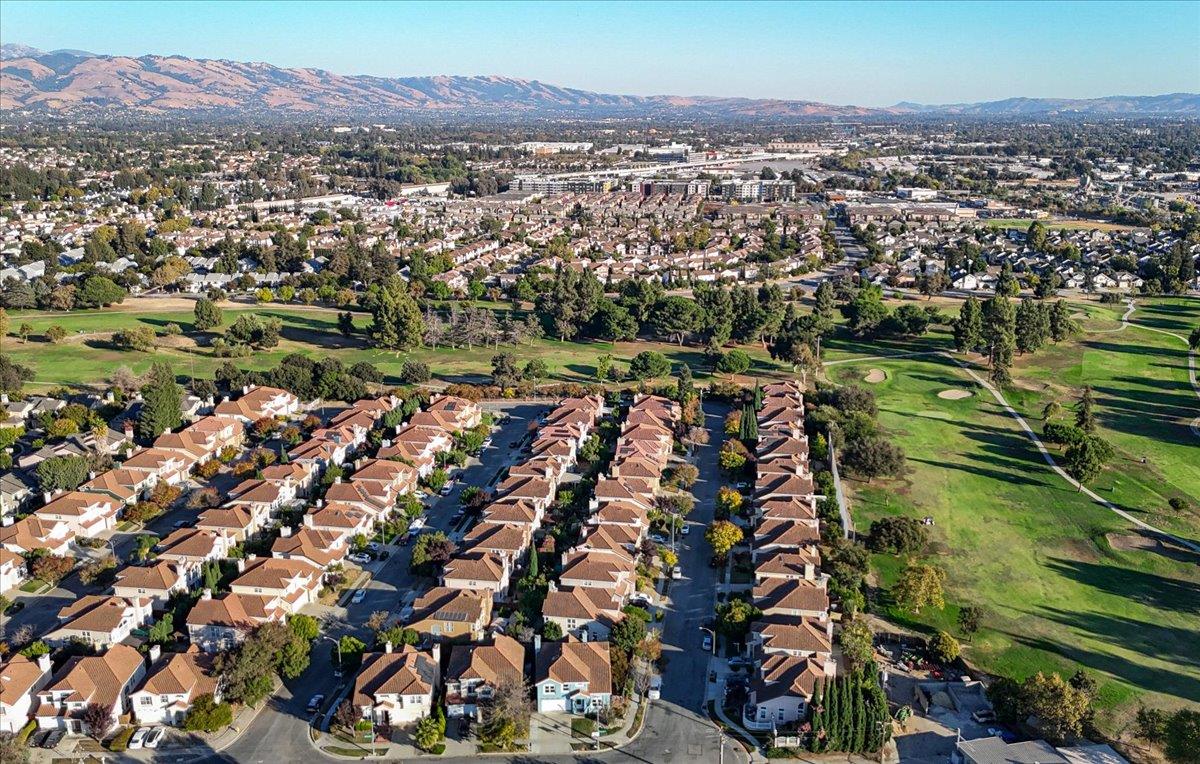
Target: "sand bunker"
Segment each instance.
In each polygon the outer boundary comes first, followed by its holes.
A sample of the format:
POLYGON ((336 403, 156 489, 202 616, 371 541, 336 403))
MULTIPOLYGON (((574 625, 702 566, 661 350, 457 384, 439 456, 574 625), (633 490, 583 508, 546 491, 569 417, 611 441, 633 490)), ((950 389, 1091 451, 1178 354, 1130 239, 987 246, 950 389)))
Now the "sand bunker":
POLYGON ((1071 314, 1070 313, 1070 318, 1075 319, 1085 319, 1089 317, 1086 312, 1076 312, 1071 314))
POLYGON ((959 400, 972 397, 973 393, 969 390, 957 389, 949 389, 941 391, 937 395, 938 398, 949 400, 959 400))
POLYGON ((878 369, 871 369, 868 374, 864 379, 865 382, 873 384, 881 383, 887 379, 886 373, 882 370, 878 369))

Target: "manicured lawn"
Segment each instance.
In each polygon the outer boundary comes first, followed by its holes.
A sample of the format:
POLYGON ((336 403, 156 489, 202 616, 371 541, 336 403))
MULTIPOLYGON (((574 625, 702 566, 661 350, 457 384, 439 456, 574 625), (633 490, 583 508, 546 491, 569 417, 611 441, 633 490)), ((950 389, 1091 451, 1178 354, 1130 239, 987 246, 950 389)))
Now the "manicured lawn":
POLYGON ((924 630, 946 629, 960 636, 955 623, 958 607, 972 603, 986 608, 985 628, 964 646, 970 660, 986 671, 1022 677, 1038 670, 1072 672, 1081 665, 1101 679, 1100 724, 1110 732, 1129 719, 1141 691, 1154 695, 1147 701, 1164 705, 1200 702, 1200 657, 1194 643, 1200 627, 1200 577, 1195 560, 1177 560, 1151 551, 1120 551, 1109 541, 1129 534, 1128 523, 1075 491, 1049 469, 1009 415, 972 385, 963 372, 945 359, 920 357, 831 367, 832 376, 847 381, 861 381, 867 365, 886 371, 887 381, 871 386, 879 397, 881 423, 893 433, 908 455, 909 473, 901 480, 867 484, 851 482, 856 526, 864 533, 872 519, 889 514, 933 517, 931 555, 948 573, 947 608, 915 616, 892 609, 885 594, 904 563, 877 555, 874 567, 883 594, 883 613, 906 625, 924 630), (958 401, 938 398, 937 392, 952 388, 973 389, 977 395, 958 401))
MULTIPOLYGON (((136 312, 125 310, 99 310, 51 314, 27 312, 14 316, 14 323, 28 323, 34 327, 29 343, 9 337, 4 344, 14 361, 32 367, 36 375, 29 388, 44 389, 58 385, 99 386, 122 364, 141 374, 157 361, 169 361, 181 376, 211 377, 224 358, 215 357, 207 346, 208 334, 193 332, 191 311, 136 312), (143 324, 160 331, 173 322, 184 331, 179 337, 160 337, 156 351, 144 353, 115 349, 109 341, 109 333, 143 324), (56 323, 69 331, 69 339, 57 345, 42 340, 41 333, 56 323)), ((708 365, 701 348, 650 342, 561 342, 549 338, 518 346, 459 348, 420 348, 404 355, 370 348, 361 334, 346 338, 338 331, 335 311, 306 309, 302 307, 266 305, 258 308, 228 307, 224 309, 224 329, 244 312, 279 318, 283 324, 280 346, 232 361, 241 368, 260 370, 270 368, 288 353, 298 352, 317 358, 334 356, 348 365, 363 360, 379 366, 389 384, 399 384, 398 374, 404 362, 410 359, 428 362, 436 377, 448 382, 485 382, 490 376, 492 356, 504 350, 514 353, 522 362, 541 357, 549 366, 549 381, 591 381, 597 357, 608 352, 623 365, 642 350, 657 350, 667 355, 675 364, 688 363, 698 378, 706 378, 708 365)), ((745 376, 775 377, 785 371, 759 345, 744 347, 755 363, 745 376)), ((356 314, 355 326, 364 330, 371 321, 367 314, 356 314)))
POLYGON ((1072 408, 1084 384, 1092 386, 1096 400, 1098 432, 1118 450, 1116 459, 1091 487, 1109 500, 1157 526, 1192 539, 1200 539, 1200 439, 1191 429, 1191 421, 1200 414, 1200 403, 1188 380, 1186 343, 1169 336, 1137 327, 1139 323, 1185 336, 1200 323, 1200 301, 1178 298, 1139 300, 1129 328, 1116 332, 1124 306, 1085 305, 1089 318, 1080 321, 1086 331, 1076 339, 1016 360, 1014 372, 1016 383, 1008 398, 1036 429, 1040 429, 1042 408, 1055 399, 1066 409, 1060 421, 1072 421, 1072 408), (1169 508, 1170 498, 1183 498, 1191 507, 1181 513, 1169 508))
MULTIPOLYGON (((1100 221, 1084 220, 1060 220, 1044 219, 1040 221, 1050 229, 1082 230, 1121 231, 1135 230, 1135 226, 1100 221)), ((994 218, 985 221, 988 226, 994 227, 1027 229, 1032 222, 1033 218, 994 218)))

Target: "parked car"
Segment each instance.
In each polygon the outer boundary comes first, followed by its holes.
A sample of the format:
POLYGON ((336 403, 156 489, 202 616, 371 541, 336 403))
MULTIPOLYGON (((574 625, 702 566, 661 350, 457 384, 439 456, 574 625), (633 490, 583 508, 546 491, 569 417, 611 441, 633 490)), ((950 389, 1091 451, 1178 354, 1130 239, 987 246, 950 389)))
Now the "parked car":
POLYGON ((704 633, 702 640, 702 649, 706 652, 711 652, 713 647, 712 638, 710 634, 704 633))
POLYGON ((379 543, 374 541, 370 541, 366 546, 367 549, 372 552, 378 552, 381 547, 379 543))
POLYGON ((682 579, 682 571, 680 566, 676 565, 671 570, 671 579, 676 580, 682 579))
POLYGON ((736 656, 728 659, 728 666, 735 671, 743 668, 749 668, 752 664, 752 662, 746 658, 740 656, 736 656))
POLYGON ((410 535, 414 535, 418 531, 425 527, 426 521, 424 517, 417 517, 411 522, 409 530, 410 535))
POLYGON ((680 528, 680 534, 684 536, 688 535, 690 531, 690 526, 685 524, 680 528))
POLYGON ((656 675, 651 680, 648 692, 648 698, 651 700, 656 700, 660 699, 661 695, 662 679, 661 675, 656 675))
POLYGON ((366 591, 365 589, 359 589, 352 595, 351 602, 355 604, 361 603, 365 599, 366 591))
POLYGON ((368 564, 374 560, 370 555, 363 553, 353 553, 347 556, 347 559, 357 564, 362 565, 368 564))
POLYGON ((173 528, 178 529, 186 527, 190 525, 190 522, 186 520, 180 520, 173 523, 172 526, 173 528))
POLYGON ((637 592, 630 597, 630 602, 633 604, 649 606, 653 604, 650 596, 642 592, 637 592))
POLYGON ((44 747, 43 744, 52 732, 36 730, 27 738, 27 746, 31 748, 40 747, 44 747))
POLYGON ((129 740, 127 746, 130 749, 141 749, 145 744, 146 738, 150 731, 150 728, 146 727, 137 728, 129 740))
POLYGON ((660 534, 652 534, 648 537, 651 541, 657 544, 661 544, 666 543, 667 539, 660 534))
POLYGON ((448 483, 442 487, 438 492, 440 496, 446 496, 450 493, 452 489, 452 483, 448 483))
POLYGON ((145 742, 145 747, 149 749, 156 749, 165 735, 165 727, 154 727, 146 737, 145 742))
POLYGON ((306 712, 310 714, 316 713, 320 708, 325 698, 324 694, 314 694, 309 701, 306 707, 306 712))
POLYGON ((4 612, 6 615, 13 615, 23 610, 26 605, 25 601, 19 600, 12 602, 4 612))
POLYGON ((40 746, 45 749, 54 749, 62 741, 65 736, 65 731, 58 729, 49 731, 51 732, 41 741, 40 746))

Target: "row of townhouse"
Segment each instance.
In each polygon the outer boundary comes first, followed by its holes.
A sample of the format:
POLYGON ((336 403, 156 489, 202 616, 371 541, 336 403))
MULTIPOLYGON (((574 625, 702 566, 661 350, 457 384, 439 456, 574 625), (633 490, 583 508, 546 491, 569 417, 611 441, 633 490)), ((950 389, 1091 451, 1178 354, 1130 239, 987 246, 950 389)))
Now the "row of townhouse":
POLYGON ((625 617, 622 608, 636 590, 636 551, 646 535, 660 480, 672 452, 674 429, 681 415, 676 403, 657 396, 637 395, 623 422, 608 475, 600 477, 589 505, 591 513, 579 543, 564 552, 557 584, 552 583, 543 604, 543 620, 557 624, 567 639, 536 646, 535 698, 538 712, 588 713, 610 704, 613 691, 607 639, 613 626, 625 617))
POLYGON ((801 388, 792 381, 764 386, 762 406, 757 413, 759 436, 756 448, 752 560, 755 570, 751 599, 762 614, 750 627, 746 651, 755 668, 742 723, 751 730, 771 730, 803 720, 817 684, 836 673, 826 576, 820 570, 818 500, 809 466, 809 446, 804 427, 804 400, 801 388))
POLYGON ((178 485, 187 480, 192 468, 214 458, 225 446, 239 448, 244 439, 245 423, 239 419, 221 414, 202 417, 176 432, 165 432, 156 439, 151 447, 136 450, 117 466, 98 475, 94 474, 76 490, 46 496, 46 504, 24 518, 0 529, 0 546, 19 555, 41 548, 58 555, 68 555, 73 542, 80 538, 95 538, 114 529, 125 508, 149 496, 158 484, 178 485))
MULTIPOLYGON (((0 687, 5 687, 5 724, 20 727, 31 714, 41 729, 59 729, 76 734, 89 733, 80 711, 91 703, 113 707, 109 728, 126 714, 141 723, 179 723, 197 696, 220 693, 211 673, 211 656, 200 651, 198 640, 188 652, 163 656, 152 646, 148 662, 126 643, 136 630, 149 624, 177 593, 190 592, 199 580, 204 562, 226 559, 237 540, 220 527, 210 526, 203 515, 193 527, 180 528, 161 541, 157 558, 151 564, 125 566, 117 572, 111 594, 86 595, 59 610, 59 625, 43 638, 53 647, 82 642, 100 654, 72 658, 53 673, 47 658, 34 681, 31 667, 14 659, 0 668, 0 687)), ((299 411, 299 401, 288 392, 272 388, 246 388, 236 407, 197 420, 178 432, 161 434, 152 447, 136 452, 118 468, 88 481, 80 490, 60 495, 29 517, 5 530, 3 564, 31 543, 64 554, 75 537, 99 533, 126 506, 144 496, 158 482, 180 483, 192 465, 207 462, 227 446, 240 447, 247 423, 265 417, 288 416, 299 411)), ((233 591, 279 603, 279 619, 315 599, 319 578, 306 568, 282 559, 239 561, 240 576, 232 583, 233 591)), ((250 514, 241 508, 226 508, 224 512, 250 514)), ((236 489, 230 503, 238 502, 236 489)))
MULTIPOLYGON (((417 597, 406 625, 433 642, 429 652, 406 646, 367 654, 355 679, 352 700, 363 718, 383 726, 410 724, 431 713, 442 689, 440 649, 443 641, 470 639, 452 646, 444 682, 449 716, 476 715, 478 701, 488 698, 500 682, 520 680, 525 674, 525 647, 501 633, 483 641, 491 623, 494 600, 506 598, 511 575, 522 562, 563 475, 575 462, 575 454, 603 412, 603 400, 597 397, 566 399, 547 419, 534 442, 534 456, 510 470, 510 476, 497 486, 497 498, 484 509, 482 519, 463 540, 463 548, 443 569, 440 585, 417 597), (563 427, 571 432, 568 440, 560 442, 563 427)), ((406 426, 457 432, 478 425, 482 413, 467 401, 443 397, 435 399, 406 426)))
MULTIPOLYGON (((282 620, 316 601, 327 569, 343 561, 350 550, 349 538, 358 532, 370 533, 378 519, 391 510, 396 497, 413 486, 412 468, 398 462, 359 461, 360 469, 352 482, 331 484, 324 500, 306 514, 298 530, 284 525, 271 547, 271 556, 238 561, 239 576, 231 582, 229 593, 214 597, 207 589, 185 619, 191 643, 206 653, 220 652, 240 643, 258 624, 282 620)), ((357 401, 288 452, 288 461, 263 468, 259 477, 245 481, 231 491, 228 500, 220 507, 203 511, 194 527, 178 530, 165 540, 159 558, 172 557, 197 572, 205 562, 226 558, 229 548, 261 532, 281 510, 304 501, 327 468, 346 463, 364 448, 370 431, 402 401, 392 396, 357 401)))

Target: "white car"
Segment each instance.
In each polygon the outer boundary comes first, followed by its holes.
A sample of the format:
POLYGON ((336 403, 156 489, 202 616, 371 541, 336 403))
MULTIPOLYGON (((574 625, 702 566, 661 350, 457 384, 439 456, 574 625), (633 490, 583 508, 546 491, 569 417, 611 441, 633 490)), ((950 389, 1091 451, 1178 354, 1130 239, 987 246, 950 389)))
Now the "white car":
POLYGON ((146 737, 145 742, 145 747, 149 749, 156 749, 165 735, 165 729, 162 727, 154 727, 146 737))
POLYGON ((666 543, 667 539, 660 534, 651 534, 649 537, 651 541, 655 543, 660 544, 666 543))
POLYGON ((684 536, 688 535, 690 531, 690 526, 685 524, 680 528, 680 534, 684 536))
POLYGON ((677 565, 672 568, 671 573, 671 579, 676 580, 682 579, 682 572, 681 567, 677 565))
POLYGON ((648 691, 648 698, 651 700, 656 700, 660 699, 661 695, 662 679, 661 675, 655 675, 651 680, 648 691))
POLYGON ((147 737, 151 730, 149 727, 139 727, 131 737, 127 745, 128 749, 140 749, 144 747, 147 737))
POLYGON ((351 602, 354 604, 359 604, 365 599, 366 591, 365 589, 359 589, 352 595, 351 602))

